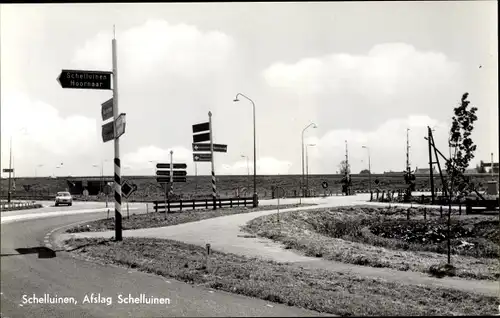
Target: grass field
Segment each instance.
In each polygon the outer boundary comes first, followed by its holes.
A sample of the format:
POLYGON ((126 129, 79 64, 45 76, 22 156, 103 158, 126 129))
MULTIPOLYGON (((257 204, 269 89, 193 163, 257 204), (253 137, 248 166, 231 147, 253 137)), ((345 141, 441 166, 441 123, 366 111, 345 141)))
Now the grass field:
MULTIPOLYGON (((405 271, 432 272, 431 268, 447 262, 446 218, 440 218, 439 210, 426 210, 426 220, 423 219, 423 209, 410 209, 410 220, 407 220, 407 208, 380 208, 357 206, 281 213, 279 225, 274 217, 267 216, 259 217, 249 222, 245 228, 251 234, 279 241, 287 248, 298 250, 308 255, 342 262, 375 267, 386 267, 405 271)), ((451 227, 451 243, 452 263, 455 268, 454 275, 465 278, 496 280, 500 278, 500 270, 498 261, 499 253, 500 232, 498 216, 463 216, 453 215, 451 227)))
MULTIPOLYGON (((125 217, 122 221, 122 226, 123 230, 160 227, 174 225, 191 222, 228 215, 270 210, 276 209, 276 206, 270 205, 268 206, 261 206, 256 208, 238 207, 228 208, 230 207, 215 210, 209 209, 190 210, 186 211, 170 213, 166 213, 132 214, 129 218, 125 217)), ((108 219, 102 219, 81 224, 73 228, 67 230, 68 233, 85 232, 93 232, 115 230, 115 222, 113 217, 108 219)), ((282 205, 281 208, 293 208, 303 206, 309 206, 315 204, 291 204, 289 205, 282 205)))
POLYGON ((274 302, 342 316, 396 316, 419 315, 489 315, 497 313, 497 298, 454 290, 434 287, 433 288, 389 282, 347 274, 315 269, 306 269, 292 265, 247 258, 231 254, 221 253, 214 251, 208 258, 204 248, 173 241, 141 238, 125 238, 121 243, 103 239, 72 239, 66 242, 78 254, 85 259, 107 264, 114 264, 152 273, 197 285, 258 298, 274 302))

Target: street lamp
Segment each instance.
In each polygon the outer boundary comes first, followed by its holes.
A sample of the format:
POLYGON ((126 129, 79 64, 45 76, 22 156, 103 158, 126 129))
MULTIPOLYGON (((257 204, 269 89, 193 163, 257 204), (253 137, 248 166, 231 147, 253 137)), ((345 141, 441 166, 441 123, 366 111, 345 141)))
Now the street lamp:
MULTIPOLYGON (((303 192, 304 182, 305 184, 304 179, 304 134, 307 129, 311 127, 313 128, 317 128, 317 126, 315 123, 311 123, 302 130, 302 150, 302 177, 301 186, 302 196, 304 196, 304 190, 303 192)), ((301 200, 298 202, 301 203, 301 200)))
POLYGON ((247 179, 248 181, 247 188, 250 189, 250 177, 249 164, 249 160, 248 156, 244 155, 241 155, 242 158, 246 158, 247 168, 247 177, 248 175, 247 179))
POLYGON ((368 166, 369 174, 369 190, 371 194, 371 166, 370 151, 369 147, 365 146, 362 146, 362 148, 367 149, 368 155, 368 164, 369 168, 368 166))
POLYGON ((307 144, 306 147, 306 186, 308 196, 309 194, 309 177, 308 160, 308 148, 311 147, 316 146, 316 144, 307 144))
POLYGON ((243 94, 239 93, 235 96, 234 102, 238 102, 239 101, 238 96, 241 96, 245 98, 251 102, 253 107, 253 137, 254 149, 253 153, 254 159, 254 189, 253 202, 253 206, 256 207, 258 206, 258 200, 257 191, 256 186, 257 188, 256 175, 256 132, 255 103, 249 98, 243 94))

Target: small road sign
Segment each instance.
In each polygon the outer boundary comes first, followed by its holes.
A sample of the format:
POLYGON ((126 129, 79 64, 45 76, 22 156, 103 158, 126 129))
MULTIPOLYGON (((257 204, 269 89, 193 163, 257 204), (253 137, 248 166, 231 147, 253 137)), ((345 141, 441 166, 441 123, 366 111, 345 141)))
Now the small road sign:
POLYGON ((103 125, 102 126, 102 136, 103 142, 106 142, 114 139, 114 122, 112 121, 103 125))
MULTIPOLYGON (((210 144, 208 143, 193 143, 192 145, 193 151, 200 152, 209 152, 210 150, 210 144)), ((213 144, 213 151, 216 152, 227 152, 227 145, 219 144, 213 144)))
POLYGON ((125 131, 126 121, 126 114, 122 112, 116 120, 115 127, 115 138, 118 138, 123 135, 125 131))
POLYGON ((108 184, 106 184, 103 188, 103 190, 104 194, 108 195, 111 194, 112 189, 110 185, 108 184))
POLYGON ((209 131, 209 122, 205 122, 205 123, 196 124, 192 126, 193 133, 197 133, 207 131, 209 131))
POLYGON ((193 160, 196 162, 208 162, 212 160, 212 155, 209 153, 196 153, 198 154, 193 154, 193 160))
POLYGON ((60 84, 62 88, 83 89, 94 89, 111 90, 111 82, 112 72, 98 71, 69 70, 62 70, 60 74, 57 79, 60 84))
POLYGON ((111 118, 113 118, 113 98, 110 99, 102 104, 101 112, 102 116, 102 120, 105 121, 111 118))
POLYGON ((4 171, 2 172, 6 173, 10 172, 13 173, 14 171, 14 169, 10 169, 6 168, 2 170, 4 171))
MULTIPOLYGON (((184 163, 174 163, 173 165, 173 169, 186 169, 187 167, 188 166, 184 163)), ((156 166, 157 169, 170 169, 170 164, 166 163, 158 163, 156 166)))
POLYGON ((275 189, 275 193, 274 193, 276 198, 283 198, 285 195, 285 190, 281 187, 276 187, 275 189))
MULTIPOLYGON (((156 175, 161 176, 170 176, 170 171, 168 170, 157 170, 156 173, 156 175)), ((173 172, 173 176, 186 176, 187 174, 187 172, 183 170, 174 170, 173 172)))
POLYGON ((211 140, 210 139, 210 133, 203 133, 201 134, 193 135, 193 142, 196 143, 207 141, 211 140))
POLYGON ((325 181, 322 182, 322 187, 325 189, 329 188, 328 187, 328 183, 325 181))
POLYGON ((374 184, 379 184, 379 180, 377 179, 376 178, 374 182, 376 183, 374 184))
POLYGON ((137 185, 133 184, 132 185, 128 183, 128 181, 124 180, 121 187, 122 196, 126 198, 128 198, 131 194, 137 190, 137 185))
POLYGON ((22 188, 24 188, 26 192, 29 192, 31 188, 31 185, 27 184, 26 184, 22 186, 24 187, 22 188))
MULTIPOLYGON (((158 183, 169 183, 170 181, 170 177, 157 177, 156 179, 158 183)), ((173 177, 173 182, 186 182, 186 177, 173 177)))

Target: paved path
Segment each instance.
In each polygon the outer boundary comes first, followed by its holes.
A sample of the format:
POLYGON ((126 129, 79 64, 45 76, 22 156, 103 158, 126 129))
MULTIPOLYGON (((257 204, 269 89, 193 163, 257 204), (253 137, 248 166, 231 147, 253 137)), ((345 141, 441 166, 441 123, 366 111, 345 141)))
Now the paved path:
MULTIPOLYGON (((275 214, 275 210, 226 216, 172 226, 156 228, 123 231, 123 237, 143 237, 171 239, 201 246, 210 243, 212 248, 219 251, 252 257, 258 257, 281 262, 289 262, 299 266, 310 268, 321 268, 331 270, 347 272, 364 276, 378 277, 390 281, 404 282, 410 284, 417 284, 446 287, 495 296, 499 290, 499 282, 467 280, 455 278, 448 278, 438 279, 422 273, 414 272, 401 272, 397 270, 354 265, 304 256, 293 251, 283 249, 282 245, 265 238, 248 237, 248 233, 243 232, 239 229, 252 219, 261 216, 275 214)), ((282 211, 290 211, 316 209, 322 207, 332 207, 337 206, 367 204, 368 195, 364 194, 348 197, 332 197, 315 199, 317 206, 287 209, 282 211)), ((113 230, 106 232, 92 232, 69 234, 62 234, 58 237, 58 241, 72 237, 104 237, 111 238, 114 234, 113 230)), ((370 203, 374 205, 384 205, 379 203, 370 203)))

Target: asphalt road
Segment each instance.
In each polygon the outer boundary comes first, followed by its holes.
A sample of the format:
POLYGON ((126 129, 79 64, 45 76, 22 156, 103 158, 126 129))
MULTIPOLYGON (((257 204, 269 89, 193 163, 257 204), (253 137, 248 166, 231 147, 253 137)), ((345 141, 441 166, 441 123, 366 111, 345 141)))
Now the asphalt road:
POLYGON ((101 208, 98 203, 83 203, 68 207, 50 207, 28 211, 15 211, 9 215, 11 221, 5 222, 2 212, 1 239, 1 294, 0 317, 108 317, 195 316, 318 316, 318 313, 256 299, 213 290, 123 268, 84 261, 73 257, 65 251, 51 251, 44 247, 45 235, 54 229, 75 222, 88 220, 105 216, 106 212, 92 212, 88 210, 101 208), (170 305, 120 304, 118 294, 135 297, 141 294, 170 300, 170 305), (23 297, 32 297, 34 293, 37 298, 47 294, 53 297, 74 297, 76 304, 31 304, 23 302, 23 297), (86 295, 92 298, 92 293, 107 301, 110 296, 112 303, 83 303, 86 295), (22 220, 15 220, 15 212, 22 216, 38 214, 43 218, 32 217, 22 220), (78 212, 83 208, 89 212, 78 212))

